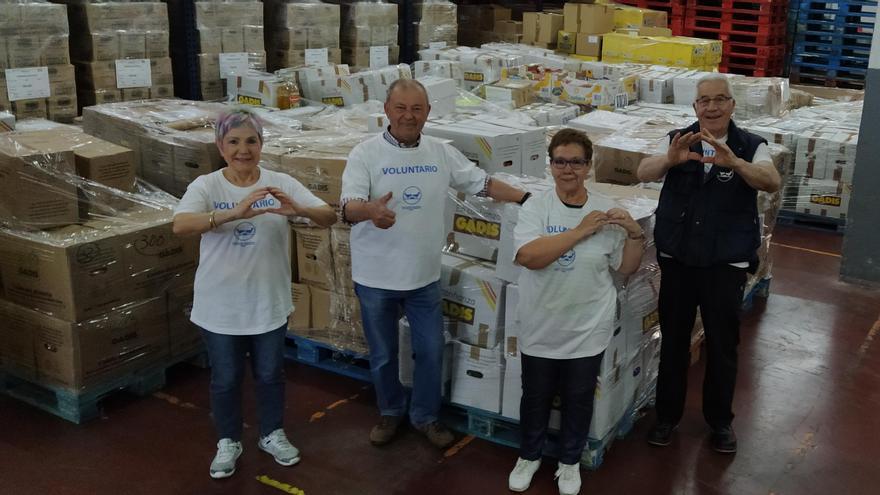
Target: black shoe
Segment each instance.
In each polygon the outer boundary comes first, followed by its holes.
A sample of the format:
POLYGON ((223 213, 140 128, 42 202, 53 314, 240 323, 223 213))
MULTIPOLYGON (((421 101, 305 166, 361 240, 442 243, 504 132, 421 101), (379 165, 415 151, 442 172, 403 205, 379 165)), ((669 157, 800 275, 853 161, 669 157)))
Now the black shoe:
POLYGON ((647 439, 648 443, 655 446, 664 447, 670 445, 673 431, 677 428, 677 424, 675 424, 664 422, 658 422, 649 433, 647 439))
POLYGON ((717 428, 713 428, 710 440, 711 447, 717 452, 728 454, 736 453, 737 449, 737 441, 736 436, 732 427, 730 425, 717 428))

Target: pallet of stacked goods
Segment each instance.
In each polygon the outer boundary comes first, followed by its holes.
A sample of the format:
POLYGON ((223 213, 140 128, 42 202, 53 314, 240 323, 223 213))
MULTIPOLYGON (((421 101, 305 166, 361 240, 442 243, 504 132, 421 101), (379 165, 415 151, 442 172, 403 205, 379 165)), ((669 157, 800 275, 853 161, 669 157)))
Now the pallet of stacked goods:
POLYGON ((863 88, 877 13, 877 0, 845 0, 840 2, 802 1, 799 5, 792 53, 790 75, 792 81, 805 83, 848 88, 863 88))
POLYGON ((672 31, 673 35, 679 36, 683 34, 685 18, 685 14, 687 5, 687 0, 618 0, 614 3, 640 8, 666 12, 669 22, 668 26, 672 31))
POLYGON ((78 100, 80 108, 102 103, 138 100, 150 98, 170 98, 174 96, 173 74, 169 48, 170 42, 167 4, 159 2, 109 2, 91 3, 81 0, 65 0, 72 34, 71 53, 76 69, 78 100))
POLYGON ((77 115, 77 98, 74 71, 70 58, 70 33, 66 8, 62 5, 54 5, 44 1, 0 2, 0 111, 10 111, 17 119, 32 118, 47 118, 61 122, 71 122, 77 115))
POLYGON ((458 26, 457 5, 447 0, 422 0, 414 3, 412 7, 414 11, 414 18, 412 27, 414 34, 415 50, 430 48, 455 47, 458 43, 458 26))
POLYGON ((753 76, 778 76, 782 74, 785 58, 785 42, 788 14, 788 2, 780 0, 688 0, 686 11, 684 34, 688 36, 722 40, 724 44, 720 71, 753 76))
POLYGON ((340 64, 343 56, 340 47, 340 6, 317 1, 268 0, 264 2, 266 26, 266 45, 268 56, 268 70, 273 71, 284 68, 306 65, 340 64))
POLYGON ((497 42, 518 43, 523 39, 523 22, 513 20, 513 12, 510 8, 499 5, 458 5, 458 41, 459 45, 478 47, 485 43, 497 42))
POLYGON ((198 43, 197 47, 199 92, 200 99, 209 100, 222 99, 226 94, 226 84, 230 77, 245 75, 249 70, 266 71, 266 53, 264 43, 264 5, 257 1, 197 1, 195 5, 195 26, 198 43))
POLYGON ((398 64, 400 54, 400 47, 398 41, 399 27, 398 4, 381 1, 370 2, 351 0, 332 0, 332 3, 339 4, 341 19, 341 30, 342 62, 350 66, 352 72, 368 69, 376 69, 398 64))
POLYGON ((153 393, 164 385, 167 368, 202 352, 199 332, 186 321, 185 309, 192 301, 191 286, 196 265, 197 242, 174 235, 170 226, 176 199, 135 178, 134 154, 131 150, 88 135, 78 128, 41 121, 23 121, 16 131, 0 134, 0 175, 13 179, 1 183, 0 270, 4 283, 0 293, 0 315, 6 323, 0 330, 0 391, 77 424, 98 416, 101 399, 121 388, 141 395, 153 393))

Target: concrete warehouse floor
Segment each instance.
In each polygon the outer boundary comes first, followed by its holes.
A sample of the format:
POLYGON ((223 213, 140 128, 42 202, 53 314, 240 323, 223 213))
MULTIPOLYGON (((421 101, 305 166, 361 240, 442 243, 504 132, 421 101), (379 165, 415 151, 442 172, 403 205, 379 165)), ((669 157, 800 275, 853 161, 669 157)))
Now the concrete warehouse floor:
MULTIPOLYGON (((615 493, 676 494, 877 494, 880 481, 880 343, 871 342, 880 328, 880 292, 838 282, 842 236, 778 226, 774 238, 771 295, 766 302, 760 299, 743 318, 740 373, 735 406, 739 453, 733 457, 716 454, 707 445, 708 433, 700 415, 701 362, 692 368, 686 414, 672 445, 664 449, 651 448, 643 439, 654 418, 650 410, 627 438, 615 441, 598 471, 583 471, 583 494, 615 493)), ((245 429, 245 451, 233 478, 215 482, 207 474, 215 443, 209 415, 208 371, 184 364, 171 369, 165 390, 145 399, 118 393, 103 402, 103 418, 78 426, 0 395, 0 494, 285 494, 268 480, 283 482, 309 495, 350 494, 505 494, 507 476, 517 456, 514 450, 477 439, 464 438, 457 448, 441 453, 411 430, 382 450, 370 446, 366 437, 376 418, 372 388, 364 383, 292 362, 287 366, 288 390, 286 429, 304 455, 301 464, 285 469, 256 448, 255 427, 245 429)), ((553 460, 546 460, 533 482, 529 494, 557 494, 553 460)), ((255 418, 253 395, 246 393, 246 418, 255 418)))

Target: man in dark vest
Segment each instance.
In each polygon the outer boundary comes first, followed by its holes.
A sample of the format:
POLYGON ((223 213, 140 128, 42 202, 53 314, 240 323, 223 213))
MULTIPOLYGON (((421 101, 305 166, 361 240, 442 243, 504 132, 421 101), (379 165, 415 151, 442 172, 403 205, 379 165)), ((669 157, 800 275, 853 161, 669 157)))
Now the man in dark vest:
POLYGON ((668 446, 683 414, 686 394, 691 332, 699 306, 705 330, 707 356, 702 399, 704 417, 711 429, 711 447, 720 453, 736 453, 737 443, 732 424, 732 406, 737 370, 737 347, 739 340, 739 315, 747 273, 755 271, 761 235, 756 199, 758 190, 773 192, 780 188, 781 179, 774 166, 765 140, 738 128, 731 119, 735 105, 728 79, 719 73, 700 79, 694 106, 698 121, 687 128, 670 133, 665 153, 643 159, 637 173, 642 182, 664 180, 656 216, 655 239, 661 273, 659 311, 662 339, 656 402, 657 422, 649 434, 648 443, 657 446, 668 446))

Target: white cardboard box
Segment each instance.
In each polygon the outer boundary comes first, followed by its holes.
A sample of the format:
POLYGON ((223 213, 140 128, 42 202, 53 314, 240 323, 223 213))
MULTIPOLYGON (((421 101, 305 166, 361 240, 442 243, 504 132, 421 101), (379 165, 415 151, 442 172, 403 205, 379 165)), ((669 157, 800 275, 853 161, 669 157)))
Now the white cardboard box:
POLYGON ((501 415, 508 418, 520 420, 520 405, 522 394, 522 382, 521 378, 522 372, 522 363, 521 358, 518 354, 515 358, 506 354, 505 362, 504 382, 502 396, 502 404, 501 415))
POLYGON ((428 122, 425 126, 423 131, 426 135, 453 140, 455 147, 478 166, 490 173, 502 172, 518 175, 522 173, 522 156, 521 133, 513 129, 501 127, 482 122, 471 120, 452 123, 448 122, 428 122))
POLYGON ((493 267, 486 265, 475 259, 444 253, 442 257, 441 280, 441 290, 444 315, 454 321, 455 331, 451 333, 461 341, 489 349, 497 347, 503 336, 504 322, 504 288, 507 283, 495 277, 493 267))
POLYGON ((502 361, 500 349, 487 349, 456 341, 454 342, 452 382, 451 391, 451 402, 495 413, 501 413, 501 405, 504 365, 502 361))

